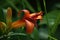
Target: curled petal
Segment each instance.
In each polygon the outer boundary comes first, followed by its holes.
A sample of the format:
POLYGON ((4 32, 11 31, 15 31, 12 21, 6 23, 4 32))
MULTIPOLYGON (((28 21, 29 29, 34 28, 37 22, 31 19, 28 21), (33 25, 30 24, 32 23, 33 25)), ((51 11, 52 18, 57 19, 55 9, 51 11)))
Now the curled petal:
POLYGON ((34 13, 30 14, 31 17, 35 17, 41 15, 43 15, 43 12, 41 11, 37 13, 34 13))
POLYGON ((38 13, 38 17, 37 15, 36 19, 40 19, 41 22, 43 18, 42 14, 43 16, 43 12, 41 11, 39 12, 38 13))
POLYGON ((40 16, 42 15, 38 16, 34 19, 38 19, 42 20, 42 16, 40 16))
POLYGON ((41 11, 37 13, 40 15, 43 15, 43 11, 41 11))
POLYGON ((41 21, 42 17, 42 14, 43 16, 42 10, 41 12, 30 14, 31 18, 36 19, 40 19, 41 21))
POLYGON ((24 20, 18 20, 14 22, 13 21, 12 26, 13 28, 17 28, 21 27, 25 24, 24 20))
POLYGON ((25 20, 26 26, 26 31, 29 35, 30 34, 33 32, 34 27, 34 23, 31 22, 27 20, 25 20))
POLYGON ((22 10, 25 14, 24 18, 25 17, 29 17, 30 16, 30 12, 27 10, 22 10))
POLYGON ((22 18, 30 17, 30 12, 27 10, 22 10, 18 12, 18 17, 22 16, 21 15, 21 12, 24 12, 24 17, 22 18))
POLYGON ((36 15, 36 13, 32 13, 31 15, 30 13, 30 17, 32 17, 36 15))

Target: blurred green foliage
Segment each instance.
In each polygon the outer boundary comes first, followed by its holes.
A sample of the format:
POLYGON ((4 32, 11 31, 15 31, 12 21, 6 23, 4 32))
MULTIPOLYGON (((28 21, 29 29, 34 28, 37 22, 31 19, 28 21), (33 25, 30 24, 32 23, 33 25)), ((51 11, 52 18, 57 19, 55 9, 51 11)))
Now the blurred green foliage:
MULTIPOLYGON (((60 31, 59 31, 60 29, 59 29, 60 27, 59 26, 60 26, 60 1, 59 0, 0 0, 0 21, 2 21, 5 22, 6 19, 5 19, 5 13, 6 13, 6 10, 8 7, 11 7, 13 9, 13 18, 12 19, 13 19, 13 21, 17 20, 18 18, 17 18, 17 14, 19 10, 28 9, 30 12, 38 12, 42 10, 44 13, 42 22, 37 21, 40 23, 37 23, 39 27, 39 29, 36 28, 34 28, 34 30, 32 34, 29 35, 29 34, 26 34, 24 30, 25 30, 25 28, 20 28, 16 30, 16 29, 13 29, 5 36, 4 36, 5 34, 1 36, 0 37, 1 40, 60 40, 60 33, 59 33, 60 31), (47 35, 45 37, 47 36, 47 38, 44 38, 44 35, 47 35), (12 35, 12 34, 15 34, 15 35, 12 35), (11 34, 9 35, 9 33, 11 34), (13 32, 11 33, 11 32, 13 32), (58 26, 59 25, 59 26, 58 26), (16 33, 16 34, 15 34, 16 33), (48 38, 49 37, 49 38, 48 38)), ((23 14, 21 16, 23 15, 23 14)), ((1 31, 0 32, 1 33, 1 31)))

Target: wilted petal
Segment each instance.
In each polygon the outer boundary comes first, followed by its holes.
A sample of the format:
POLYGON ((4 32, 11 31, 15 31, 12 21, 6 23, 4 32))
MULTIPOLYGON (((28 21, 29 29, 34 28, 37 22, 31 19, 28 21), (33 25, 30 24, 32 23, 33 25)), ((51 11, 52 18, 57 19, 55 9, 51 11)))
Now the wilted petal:
POLYGON ((25 24, 24 20, 18 20, 14 22, 13 21, 12 26, 13 28, 17 28, 21 27, 25 24))
POLYGON ((34 23, 31 22, 27 20, 25 20, 26 26, 26 31, 29 35, 30 34, 33 32, 34 27, 34 23))

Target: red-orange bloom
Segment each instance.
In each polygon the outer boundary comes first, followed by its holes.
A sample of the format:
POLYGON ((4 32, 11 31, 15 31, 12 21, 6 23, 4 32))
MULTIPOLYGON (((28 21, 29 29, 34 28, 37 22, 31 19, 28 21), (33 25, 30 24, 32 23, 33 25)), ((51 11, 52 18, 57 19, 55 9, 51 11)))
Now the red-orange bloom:
MULTIPOLYGON (((23 10, 19 12, 24 12, 25 13, 22 19, 20 20, 18 20, 12 23, 12 27, 15 28, 22 27, 24 24, 26 27, 26 32, 30 34, 30 32, 31 34, 33 30, 35 25, 36 25, 37 18, 38 19, 42 20, 40 19, 42 19, 43 12, 41 11, 37 13, 35 13, 29 14, 31 13, 27 10, 23 10)), ((18 16, 20 16, 20 13, 18 13, 18 16)))

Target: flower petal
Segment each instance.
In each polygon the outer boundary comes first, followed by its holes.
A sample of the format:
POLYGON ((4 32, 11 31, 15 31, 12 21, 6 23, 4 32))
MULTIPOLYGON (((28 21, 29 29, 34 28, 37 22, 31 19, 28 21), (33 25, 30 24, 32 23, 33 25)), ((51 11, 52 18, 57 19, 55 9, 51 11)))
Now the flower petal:
POLYGON ((43 13, 45 12, 42 11, 38 12, 38 14, 43 15, 43 13))
POLYGON ((42 18, 43 12, 41 11, 37 13, 39 15, 34 19, 38 19, 42 20, 42 18))
POLYGON ((25 14, 24 18, 25 17, 29 17, 30 16, 30 12, 27 10, 22 10, 25 14))
POLYGON ((30 13, 30 17, 32 17, 36 15, 36 13, 32 13, 31 15, 30 13))
POLYGON ((42 19, 42 15, 43 15, 42 11, 41 11, 37 13, 30 14, 30 17, 34 19, 42 19))
POLYGON ((18 20, 14 22, 13 21, 12 26, 13 28, 17 28, 21 27, 25 24, 24 20, 18 20))
POLYGON ((27 20, 25 20, 26 26, 26 32, 29 34, 31 34, 34 28, 34 23, 31 22, 27 20))
POLYGON ((24 18, 29 18, 30 16, 30 12, 27 10, 22 10, 18 12, 18 17, 21 17, 22 15, 23 14, 24 14, 23 17, 24 18), (24 13, 20 14, 22 13, 21 12, 25 12, 24 13))
POLYGON ((38 19, 42 20, 42 16, 40 16, 42 15, 38 16, 34 19, 38 19))

